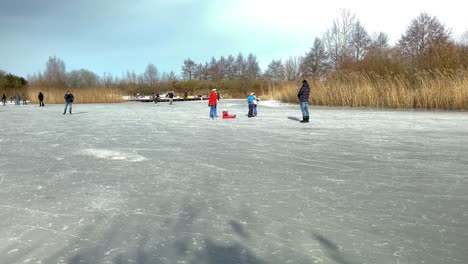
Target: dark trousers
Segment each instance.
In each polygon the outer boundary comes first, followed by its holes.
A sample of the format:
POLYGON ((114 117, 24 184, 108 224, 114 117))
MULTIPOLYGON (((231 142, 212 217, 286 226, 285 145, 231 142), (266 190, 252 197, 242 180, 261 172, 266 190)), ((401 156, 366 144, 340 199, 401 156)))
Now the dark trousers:
POLYGON ((249 104, 248 107, 249 107, 248 116, 249 117, 253 117, 254 116, 253 113, 253 109, 254 105, 253 104, 249 104))
POLYGON ((41 100, 39 101, 40 107, 42 106, 43 108, 44 105, 43 100, 41 100))

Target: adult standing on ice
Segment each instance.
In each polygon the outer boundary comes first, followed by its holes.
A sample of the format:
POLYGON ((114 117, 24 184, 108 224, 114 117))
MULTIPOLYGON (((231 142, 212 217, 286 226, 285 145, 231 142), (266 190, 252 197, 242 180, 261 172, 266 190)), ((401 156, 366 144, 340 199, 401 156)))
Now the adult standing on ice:
POLYGON ((43 104, 44 97, 43 93, 40 91, 38 95, 39 104, 41 104, 38 106, 43 107, 44 107, 44 102, 43 104))
POLYGON ((173 91, 170 91, 167 95, 167 96, 169 99, 169 104, 172 105, 173 101, 174 95, 173 91))
POLYGON ((3 92, 2 99, 1 98, 3 106, 7 105, 6 104, 6 96, 3 92))
POLYGON ((210 108, 210 118, 212 119, 216 119, 218 118, 217 111, 217 90, 213 88, 209 95, 208 105, 210 108))
POLYGON ((72 114, 72 104, 74 100, 74 97, 70 90, 67 90, 66 94, 64 95, 65 103, 65 108, 63 114, 64 115, 65 115, 68 107, 69 105, 69 114, 72 114))
POLYGON ((14 97, 15 103, 15 105, 20 105, 20 102, 21 98, 19 94, 17 92, 14 97))
POLYGON ((310 87, 307 81, 308 80, 303 80, 302 85, 297 95, 300 104, 301 112, 302 110, 303 120, 299 122, 303 123, 308 123, 309 121, 309 116, 308 105, 310 93, 310 87))

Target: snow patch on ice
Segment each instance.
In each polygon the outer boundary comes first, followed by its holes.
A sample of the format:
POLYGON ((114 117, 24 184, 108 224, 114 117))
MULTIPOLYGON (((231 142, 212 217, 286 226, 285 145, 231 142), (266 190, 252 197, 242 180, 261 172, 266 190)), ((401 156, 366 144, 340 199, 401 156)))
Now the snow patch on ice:
POLYGON ((275 100, 270 100, 266 101, 261 101, 259 102, 259 106, 271 107, 276 108, 281 106, 283 104, 279 101, 275 100))
POLYGON ((145 160, 146 160, 146 158, 135 153, 124 152, 112 150, 100 149, 85 149, 83 150, 82 150, 81 154, 101 159, 114 160, 119 160, 135 162, 139 162, 145 160))

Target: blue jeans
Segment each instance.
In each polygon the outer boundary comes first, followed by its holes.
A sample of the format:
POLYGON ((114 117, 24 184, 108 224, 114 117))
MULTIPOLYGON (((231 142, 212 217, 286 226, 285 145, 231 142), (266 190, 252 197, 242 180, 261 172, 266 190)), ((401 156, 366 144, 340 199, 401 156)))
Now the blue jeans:
POLYGON ((300 106, 302 113, 303 117, 309 117, 308 102, 300 102, 300 106))
POLYGON ((214 105, 210 106, 210 118, 218 118, 217 111, 217 105, 214 105))
POLYGON ((253 113, 254 105, 252 104, 248 104, 248 109, 249 109, 248 113, 248 117, 253 117, 254 116, 253 113))
POLYGON ((66 112, 69 105, 69 112, 71 115, 72 111, 72 102, 66 102, 65 105, 64 113, 62 114, 66 114, 66 112))
POLYGON ((253 116, 257 116, 257 106, 255 103, 253 106, 253 116))

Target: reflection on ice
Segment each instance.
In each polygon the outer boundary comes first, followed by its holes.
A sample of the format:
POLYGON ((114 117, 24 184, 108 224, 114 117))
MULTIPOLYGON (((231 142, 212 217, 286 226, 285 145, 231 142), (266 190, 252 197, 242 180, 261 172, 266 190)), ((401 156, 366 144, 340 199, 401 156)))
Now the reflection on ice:
POLYGON ((146 158, 137 154, 133 153, 112 150, 100 149, 85 149, 81 151, 81 155, 85 155, 98 158, 100 159, 115 160, 122 160, 134 162, 138 162, 146 160, 146 158))

